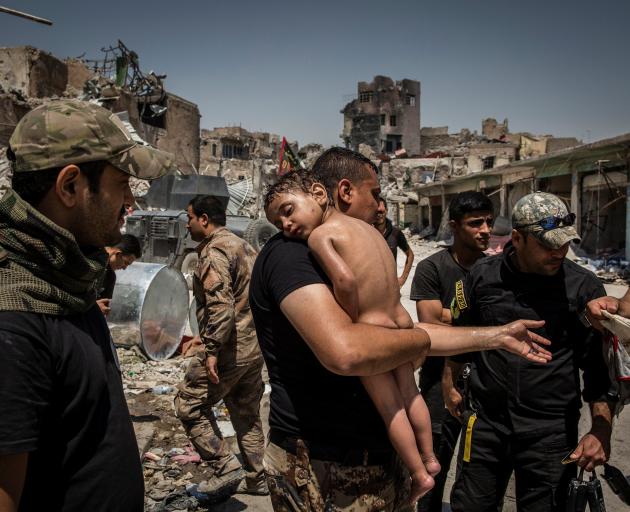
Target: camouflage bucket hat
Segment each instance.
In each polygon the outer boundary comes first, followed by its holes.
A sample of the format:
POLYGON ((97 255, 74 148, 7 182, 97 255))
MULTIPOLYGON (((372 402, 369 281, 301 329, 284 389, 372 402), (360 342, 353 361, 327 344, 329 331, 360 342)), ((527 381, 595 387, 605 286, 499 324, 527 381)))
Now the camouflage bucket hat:
POLYGON ((141 179, 149 180, 158 178, 175 169, 173 157, 169 154, 139 143, 134 140, 120 119, 113 113, 95 104, 77 100, 58 100, 39 107, 26 114, 17 125, 10 139, 10 147, 15 155, 14 173, 29 172, 100 160, 104 160, 124 172, 141 179))
POLYGON ((577 242, 582 241, 574 226, 575 218, 574 214, 570 214, 564 202, 553 194, 541 192, 535 192, 520 199, 513 208, 512 215, 512 227, 521 231, 530 233, 544 245, 553 249, 557 249, 572 241, 577 242))

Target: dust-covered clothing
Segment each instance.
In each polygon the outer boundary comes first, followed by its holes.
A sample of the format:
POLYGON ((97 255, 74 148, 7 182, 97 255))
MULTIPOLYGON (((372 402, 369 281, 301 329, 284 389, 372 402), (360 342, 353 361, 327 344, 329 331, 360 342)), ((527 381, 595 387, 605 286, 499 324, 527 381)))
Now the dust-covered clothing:
POLYGON ((274 512, 316 512, 325 511, 368 512, 411 512, 412 508, 409 504, 409 480, 408 473, 394 452, 389 452, 389 456, 375 463, 358 464, 344 464, 328 460, 318 460, 312 457, 307 447, 301 442, 292 453, 270 442, 265 452, 265 469, 274 512))
POLYGON ((264 448, 264 438, 260 413, 260 402, 264 388, 262 377, 263 358, 249 364, 224 369, 219 373, 220 381, 217 385, 209 383, 205 363, 205 354, 200 351, 191 357, 183 382, 175 399, 176 414, 182 422, 187 434, 201 457, 218 471, 228 471, 240 465, 231 451, 228 443, 221 434, 211 405, 223 400, 228 410, 243 459, 243 467, 249 479, 258 480, 262 474, 262 460, 264 448))
POLYGON ((256 255, 255 250, 245 241, 223 227, 219 227, 198 246, 199 261, 193 280, 193 292, 197 305, 197 315, 201 339, 205 346, 207 354, 217 356, 219 368, 247 364, 262 357, 257 339, 248 299, 250 278, 256 255))
POLYGON ((401 230, 393 225, 390 219, 385 218, 386 226, 383 235, 392 253, 395 261, 397 257, 397 249, 399 248, 406 253, 409 249, 409 246, 405 236, 401 230))
MULTIPOLYGON (((329 279, 315 261, 304 241, 289 239, 279 233, 269 240, 259 255, 254 267, 250 292, 250 302, 272 389, 269 421, 271 442, 288 457, 297 455, 296 448, 300 442, 309 449, 311 461, 320 461, 317 477, 306 477, 330 481, 333 487, 326 487, 324 499, 338 507, 348 506, 350 497, 360 503, 361 499, 387 488, 400 498, 409 490, 409 480, 396 480, 393 462, 397 457, 388 438, 384 423, 358 377, 341 376, 328 371, 320 362, 280 309, 280 303, 295 290, 313 284, 330 284, 329 279), (378 471, 378 486, 370 478, 360 479, 351 486, 335 480, 335 474, 353 474, 358 476, 369 470, 378 471), (367 463, 380 469, 368 468, 367 463)), ((275 496, 276 481, 279 474, 284 476, 282 481, 299 494, 302 480, 296 481, 292 466, 281 462, 271 465, 267 464, 266 472, 275 510, 287 510, 275 496)), ((310 510, 322 510, 311 504, 310 510)))
POLYGON ((139 512, 143 511, 144 489, 140 458, 122 387, 121 378, 111 349, 109 332, 105 319, 95 304, 87 313, 61 316, 9 311, 0 312, 0 451, 2 455, 28 452, 28 466, 19 511, 102 511, 139 512))
POLYGON ((197 314, 201 338, 206 350, 193 355, 175 400, 176 412, 196 449, 217 475, 239 468, 239 463, 220 433, 211 406, 223 399, 230 415, 243 458, 243 467, 249 479, 259 481, 262 477, 262 460, 264 449, 264 440, 260 415, 260 402, 264 389, 262 378, 263 361, 250 311, 248 296, 251 273, 256 254, 249 244, 221 226, 210 234, 198 247, 199 261, 193 280, 193 291, 197 304, 197 314), (216 356, 220 383, 214 384, 209 381, 205 362, 207 356, 216 356))

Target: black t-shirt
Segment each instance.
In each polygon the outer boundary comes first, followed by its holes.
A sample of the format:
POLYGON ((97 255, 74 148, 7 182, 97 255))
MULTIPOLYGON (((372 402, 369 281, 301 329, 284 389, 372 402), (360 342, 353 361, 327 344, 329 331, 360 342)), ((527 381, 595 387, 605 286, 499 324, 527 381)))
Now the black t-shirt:
POLYGON ((386 227, 385 231, 383 235, 396 261, 397 255, 397 248, 401 248, 404 252, 408 252, 409 246, 407 241, 402 231, 398 228, 393 226, 392 222, 388 219, 385 219, 386 223, 386 227))
MULTIPOLYGON (((484 258, 472 268, 465 282, 463 296, 457 298, 453 310, 455 325, 497 326, 519 319, 545 320, 545 326, 534 331, 551 340, 552 360, 545 364, 537 364, 502 350, 479 352, 467 355, 473 362, 470 389, 482 415, 498 429, 506 433, 512 432, 522 436, 565 430, 569 426, 576 425, 581 405, 579 369, 583 370, 584 387, 582 395, 587 402, 606 400, 610 385, 599 334, 592 329, 588 329, 578 320, 588 301, 606 295, 600 280, 591 272, 566 259, 558 273, 552 276, 520 272, 514 265, 510 256, 514 249, 509 242, 501 255, 484 258)), ((467 356, 457 356, 452 359, 463 361, 467 356)))
POLYGON ((29 453, 26 478, 19 511, 99 511, 142 512, 144 496, 143 475, 134 433, 124 396, 120 374, 114 360, 108 327, 96 304, 86 314, 62 317, 20 312, 0 312, 0 454, 29 453))
MULTIPOLYGON (((450 309, 455 294, 456 286, 462 287, 468 271, 455 261, 449 249, 445 249, 434 254, 418 263, 411 285, 410 299, 415 301, 428 300, 440 300, 444 309, 450 309)), ((429 356, 422 367, 420 387, 424 393, 433 386, 441 381, 445 358, 438 356, 429 356)))
POLYGON ((107 264, 106 270, 103 281, 101 291, 99 295, 99 299, 111 299, 112 297, 116 282, 116 275, 114 270, 107 264))
MULTIPOLYGON (((291 292, 308 285, 320 283, 329 284, 327 277, 314 260, 305 242, 284 238, 280 232, 270 239, 258 256, 252 272, 250 287, 250 304, 259 341, 267 367, 271 386, 271 397, 269 423, 272 432, 280 436, 298 438, 339 450, 353 449, 390 448, 384 424, 358 378, 339 376, 325 369, 308 346, 281 311, 279 305, 291 292)), ((307 312, 310 305, 304 303, 304 307, 307 312)), ((318 311, 308 311, 313 315, 318 315, 318 311)))

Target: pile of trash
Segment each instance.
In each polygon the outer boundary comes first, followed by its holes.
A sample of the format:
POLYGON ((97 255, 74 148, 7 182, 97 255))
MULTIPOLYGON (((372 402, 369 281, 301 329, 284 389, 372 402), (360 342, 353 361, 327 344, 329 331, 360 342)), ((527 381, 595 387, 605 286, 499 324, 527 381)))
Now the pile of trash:
MULTIPOLYGON (((187 358, 179 356, 159 361, 148 360, 138 347, 118 347, 117 351, 123 382, 123 388, 135 431, 143 467, 145 483, 145 511, 150 512, 165 512, 207 510, 208 506, 223 497, 204 493, 204 482, 211 477, 206 464, 191 445, 175 412, 173 400, 179 383, 183 381, 188 362, 187 358)), ((235 433, 229 418, 229 414, 223 402, 219 402, 213 409, 221 434, 236 446, 235 433)), ((269 387, 267 385, 264 400, 268 402, 269 387)))

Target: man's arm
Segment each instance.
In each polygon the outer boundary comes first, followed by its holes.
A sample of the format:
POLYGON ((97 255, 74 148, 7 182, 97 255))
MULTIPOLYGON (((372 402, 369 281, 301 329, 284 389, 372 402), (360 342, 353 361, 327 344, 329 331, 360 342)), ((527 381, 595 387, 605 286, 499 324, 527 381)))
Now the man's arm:
POLYGON ((20 500, 24 484, 26 473, 28 457, 28 453, 19 453, 21 454, 0 455, 0 511, 5 512, 14 512, 18 510, 20 500))
POLYGON ((613 314, 617 314, 630 319, 630 287, 621 299, 609 296, 605 296, 597 298, 588 302, 585 312, 590 323, 597 329, 602 330, 603 328, 600 322, 603 318, 602 311, 607 311, 613 314))
POLYGON ((545 363, 551 359, 551 353, 541 345, 550 345, 551 341, 529 330, 544 326, 544 321, 524 320, 518 320, 505 325, 493 327, 456 327, 423 323, 416 323, 415 327, 426 331, 431 341, 430 356, 448 356, 485 350, 502 349, 520 356, 533 362, 545 363))
POLYGON ((416 310, 419 322, 441 325, 450 325, 450 310, 443 308, 442 301, 435 299, 437 300, 420 300, 416 302, 416 310))
POLYGON ((422 324, 416 329, 391 329, 373 325, 352 322, 350 318, 335 300, 329 288, 323 284, 312 284, 297 289, 288 294, 279 305, 283 313, 309 346, 324 367, 334 373, 345 375, 367 376, 386 372, 427 355, 427 350, 435 345, 436 350, 430 349, 430 355, 451 355, 480 350, 503 348, 535 362, 545 362, 551 358, 550 354, 537 343, 550 344, 548 340, 532 333, 527 329, 541 327, 543 322, 524 320, 513 322, 505 326, 478 328, 459 328, 422 324))
POLYGON ((405 252, 406 256, 406 260, 402 274, 399 278, 399 286, 402 287, 406 281, 412 267, 415 256, 411 248, 408 245, 405 252))
POLYGON ((593 471, 596 466, 604 464, 609 459, 610 453, 610 441, 612 430, 613 404, 606 402, 593 402, 589 404, 592 418, 592 425, 590 430, 580 441, 575 451, 571 454, 570 459, 589 472, 593 471))
POLYGON ((200 260, 197 272, 203 287, 205 306, 200 324, 200 338, 205 346, 206 358, 206 366, 211 382, 217 384, 219 380, 217 365, 217 356, 221 347, 231 339, 235 330, 235 307, 228 258, 220 251, 211 248, 200 260))

